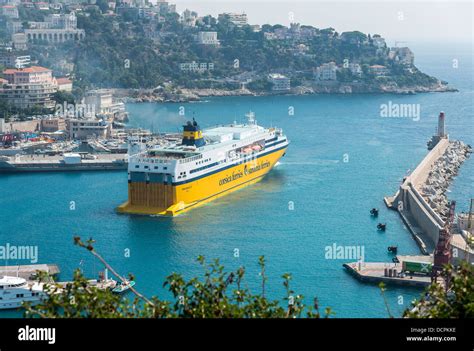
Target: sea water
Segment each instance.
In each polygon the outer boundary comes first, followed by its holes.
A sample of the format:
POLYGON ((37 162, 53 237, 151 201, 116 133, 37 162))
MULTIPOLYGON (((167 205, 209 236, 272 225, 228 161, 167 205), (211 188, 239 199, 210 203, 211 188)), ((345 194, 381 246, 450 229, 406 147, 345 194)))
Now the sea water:
MULTIPOLYGON (((444 50, 420 45, 415 51, 419 69, 450 82, 460 92, 407 95, 377 94, 210 98, 198 103, 127 104, 131 127, 151 128, 156 132, 178 132, 186 121, 194 117, 202 127, 244 121, 244 113, 253 110, 260 125, 282 127, 291 142, 286 154, 266 178, 259 182, 174 218, 120 215, 113 209, 127 199, 127 172, 56 173, 0 175, 0 244, 37 246, 39 263, 57 263, 61 268, 60 280, 71 280, 74 269, 81 268, 89 278, 96 277, 103 267, 85 250, 73 245, 73 236, 95 239, 97 249, 121 274, 134 273, 137 283, 136 288, 147 295, 171 298, 162 287, 165 277, 176 271, 189 278, 203 273, 195 258, 201 254, 208 259, 218 258, 228 271, 245 265, 247 286, 255 293, 260 293, 261 279, 257 262, 260 254, 266 257, 267 295, 272 298, 284 298, 281 274, 292 273, 291 288, 303 296, 309 304, 317 296, 321 307, 330 306, 337 317, 388 317, 379 287, 358 282, 342 268, 344 262, 356 261, 357 257, 332 258, 326 254, 334 247, 356 247, 363 252, 365 261, 391 261, 393 256, 386 251, 388 246, 397 245, 399 254, 419 254, 418 247, 396 213, 385 208, 382 197, 395 193, 403 177, 419 163, 427 153, 426 142, 436 130, 438 112, 445 111, 449 136, 473 145, 473 82, 472 53, 469 47, 454 47, 444 50), (420 116, 381 117, 381 107, 388 104, 414 104, 419 108, 420 116), (368 213, 373 206, 380 209, 379 218, 372 219, 368 213), (377 222, 387 223, 387 232, 377 232, 377 222), (458 60, 457 68, 453 67, 453 58, 458 60)), ((474 160, 468 159, 450 188, 449 198, 457 200, 458 210, 468 210, 468 200, 473 196, 474 160)), ((419 289, 389 286, 385 295, 392 315, 399 316, 423 291, 419 289)), ((19 316, 21 312, 3 311, 0 317, 19 316)), ((9 260, 0 264, 30 264, 24 260, 9 260)))

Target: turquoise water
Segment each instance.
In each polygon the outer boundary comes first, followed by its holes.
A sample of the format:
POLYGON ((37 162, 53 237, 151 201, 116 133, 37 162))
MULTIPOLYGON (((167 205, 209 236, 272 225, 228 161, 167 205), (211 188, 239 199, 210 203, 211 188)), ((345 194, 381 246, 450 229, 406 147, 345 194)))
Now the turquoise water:
MULTIPOLYGON (((283 297, 284 292, 280 277, 285 271, 293 274, 293 289, 310 299, 317 295, 321 306, 330 306, 338 317, 386 317, 387 313, 378 287, 358 283, 342 269, 345 260, 325 260, 325 247, 332 245, 364 245, 366 261, 390 261, 391 257, 386 251, 387 245, 398 245, 400 254, 418 254, 419 250, 397 215, 383 207, 383 196, 393 194, 407 169, 413 169, 426 153, 425 143, 434 131, 439 110, 446 111, 449 135, 474 145, 473 118, 472 53, 466 48, 436 51, 421 46, 416 52, 418 67, 448 81, 460 89, 459 93, 409 95, 348 95, 252 98, 248 97, 214 98, 201 103, 179 104, 128 104, 132 125, 162 131, 177 131, 186 119, 177 112, 184 105, 187 118, 195 116, 202 126, 239 121, 248 110, 253 110, 260 124, 281 126, 292 142, 285 157, 263 181, 172 219, 141 216, 117 215, 113 209, 127 198, 127 175, 121 172, 109 173, 0 175, 0 245, 39 245, 39 262, 60 264, 62 280, 70 279, 73 270, 80 265, 89 276, 96 276, 100 266, 83 250, 73 246, 72 236, 93 237, 97 242, 96 247, 118 271, 135 273, 138 289, 146 294, 168 297, 161 285, 165 277, 175 270, 190 277, 201 273, 194 259, 199 255, 219 259, 229 270, 245 265, 249 287, 258 291, 259 282, 257 260, 261 254, 267 258, 268 290, 271 297, 283 297), (421 104, 421 117, 419 121, 406 118, 380 118, 380 105, 388 102, 421 104), (387 223, 388 231, 383 234, 376 231, 376 221, 370 218, 369 211, 374 205, 380 209, 379 220, 387 223), (453 57, 459 57, 460 67, 454 70, 450 64, 453 57), (70 210, 70 201, 75 201, 76 209, 70 210), (239 249, 239 258, 234 257, 234 249, 239 249), (293 202, 295 209, 289 210, 289 202, 293 202), (294 108, 294 116, 288 113, 290 107, 294 108), (124 257, 128 249, 131 257, 124 257)), ((459 209, 467 210, 468 198, 473 197, 474 161, 469 159, 452 185, 450 197, 457 200, 459 209)), ((389 287, 387 297, 392 313, 398 316, 421 291, 416 289, 389 287)), ((0 316, 13 316, 17 312, 2 312, 0 316)), ((7 261, 8 264, 29 263, 22 261, 7 261)))

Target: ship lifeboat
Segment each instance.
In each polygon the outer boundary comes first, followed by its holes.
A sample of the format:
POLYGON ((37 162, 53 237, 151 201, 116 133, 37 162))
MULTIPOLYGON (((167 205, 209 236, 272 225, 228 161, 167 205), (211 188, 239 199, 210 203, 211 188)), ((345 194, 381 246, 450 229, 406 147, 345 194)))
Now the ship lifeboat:
POLYGON ((260 151, 261 150, 261 146, 257 144, 258 145, 253 145, 252 148, 252 150, 256 151, 260 151))

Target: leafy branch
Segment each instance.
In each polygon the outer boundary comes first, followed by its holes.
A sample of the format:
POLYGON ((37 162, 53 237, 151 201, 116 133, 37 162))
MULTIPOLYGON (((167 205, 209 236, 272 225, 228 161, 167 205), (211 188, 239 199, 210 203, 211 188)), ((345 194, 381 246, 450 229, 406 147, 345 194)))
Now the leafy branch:
MULTIPOLYGON (((161 300, 156 297, 148 298, 133 288, 129 288, 135 296, 133 302, 114 294, 108 290, 102 290, 90 285, 79 270, 75 271, 73 281, 65 284, 45 283, 45 289, 48 293, 48 297, 35 306, 26 303, 26 317, 53 318, 218 318, 295 318, 304 317, 317 318, 321 316, 316 298, 313 306, 305 306, 303 295, 294 293, 290 285, 291 275, 287 274, 283 275, 283 284, 287 293, 283 300, 269 300, 265 294, 265 283, 267 279, 265 272, 265 258, 261 256, 258 262, 262 279, 262 291, 258 294, 253 294, 248 288, 244 288, 245 268, 240 266, 236 271, 226 272, 224 266, 216 259, 208 263, 203 256, 199 256, 196 261, 202 266, 204 273, 202 277, 196 277, 186 280, 181 274, 173 273, 166 277, 163 287, 168 289, 173 297, 172 301, 161 300)), ((84 248, 100 261, 116 277, 123 282, 127 281, 94 249, 92 238, 84 242, 78 237, 74 237, 74 243, 80 247, 84 248)), ((328 317, 333 313, 327 308, 323 316, 328 317)))

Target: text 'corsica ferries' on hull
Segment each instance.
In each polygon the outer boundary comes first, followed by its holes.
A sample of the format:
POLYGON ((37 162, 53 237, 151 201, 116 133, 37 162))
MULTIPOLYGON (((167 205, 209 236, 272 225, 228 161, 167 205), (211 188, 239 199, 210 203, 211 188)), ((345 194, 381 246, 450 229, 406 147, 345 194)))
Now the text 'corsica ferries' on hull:
POLYGON ((184 126, 182 143, 152 147, 130 157, 128 169, 128 201, 117 208, 118 212, 140 214, 175 216, 204 203, 258 181, 267 174, 284 154, 290 142, 279 128, 264 128, 257 125, 254 115, 251 111, 247 116, 248 124, 234 124, 201 130, 196 121, 189 122, 184 126))

